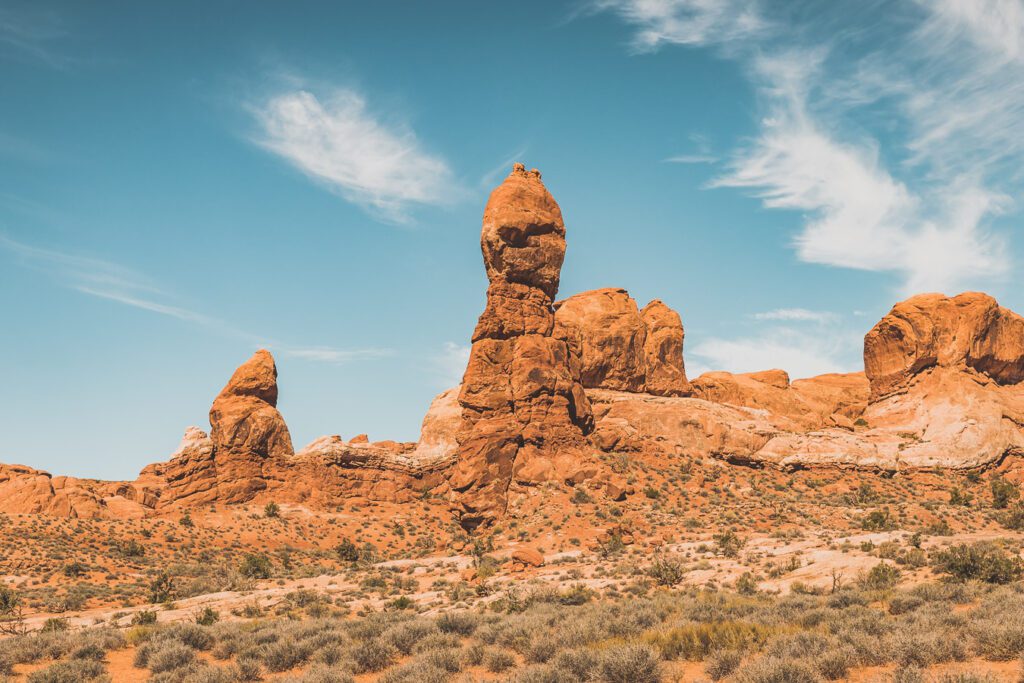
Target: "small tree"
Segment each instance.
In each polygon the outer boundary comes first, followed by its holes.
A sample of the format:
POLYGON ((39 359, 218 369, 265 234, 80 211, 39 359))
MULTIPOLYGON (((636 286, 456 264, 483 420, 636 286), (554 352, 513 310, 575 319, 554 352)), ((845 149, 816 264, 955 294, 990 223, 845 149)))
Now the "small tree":
POLYGON ((280 506, 275 502, 272 501, 267 503, 264 509, 264 516, 267 518, 280 518, 280 506))
POLYGON ((360 558, 360 552, 357 546, 349 539, 345 537, 335 549, 335 551, 340 560, 344 562, 353 563, 357 562, 360 558))
POLYGON ((266 579, 270 577, 272 567, 270 559, 266 555, 260 554, 247 554, 244 558, 239 571, 242 576, 252 579, 266 579))
POLYGON ((682 561, 676 557, 665 555, 657 555, 646 573, 659 585, 667 587, 673 587, 682 582, 686 575, 687 571, 682 561))
POLYGON ((900 576, 900 571, 896 566, 882 562, 873 567, 861 581, 864 588, 871 590, 888 590, 894 587, 898 581, 900 576))
POLYGON ((993 507, 997 509, 1006 509, 1012 500, 1019 498, 1019 492, 1016 485, 1000 477, 996 477, 991 480, 990 484, 993 500, 993 507))
POLYGON ((150 594, 150 602, 156 604, 168 602, 173 598, 175 587, 174 581, 168 572, 164 571, 159 574, 151 581, 149 586, 150 594))
POLYGON ((0 585, 0 633, 10 635, 20 635, 27 631, 24 619, 22 602, 19 594, 8 586, 0 585))
POLYGON ((720 553, 724 556, 730 558, 737 558, 745 544, 745 540, 741 538, 734 532, 730 530, 715 535, 713 537, 720 553))

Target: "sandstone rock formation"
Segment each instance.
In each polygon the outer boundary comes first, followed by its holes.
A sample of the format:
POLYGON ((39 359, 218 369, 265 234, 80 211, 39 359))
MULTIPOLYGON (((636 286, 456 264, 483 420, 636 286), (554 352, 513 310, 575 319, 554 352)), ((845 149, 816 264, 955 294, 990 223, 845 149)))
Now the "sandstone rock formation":
POLYGON ((1015 385, 1024 380, 1024 318, 1002 307, 991 297, 982 293, 968 292, 949 298, 937 293, 918 295, 896 305, 865 337, 864 357, 866 374, 871 382, 872 397, 879 398, 904 388, 914 376, 931 367, 971 370, 1002 386, 1015 385))
POLYGON ((277 371, 272 355, 266 350, 258 350, 248 361, 238 368, 215 400, 210 410, 211 436, 214 448, 220 453, 233 453, 256 456, 261 458, 291 456, 294 452, 290 435, 284 420, 276 408, 278 396, 277 371))
POLYGON ((868 382, 863 373, 831 374, 791 382, 786 371, 776 369, 752 373, 736 374, 725 372, 708 372, 692 381, 694 396, 713 402, 758 409, 774 416, 781 426, 796 430, 835 426, 850 427, 866 408, 869 391, 868 382))
POLYGON ((657 399, 619 392, 590 392, 597 422, 594 440, 605 450, 649 448, 670 452, 711 455, 735 462, 785 467, 840 466, 892 471, 936 467, 962 469, 991 466, 1009 454, 1024 454, 1024 386, 1020 385, 1024 345, 1024 324, 1019 316, 1003 308, 986 295, 970 293, 950 298, 930 293, 898 304, 865 336, 865 374, 829 375, 791 382, 780 369, 750 374, 708 373, 693 380, 694 399, 657 399))
POLYGON ((555 304, 555 336, 566 340, 574 359, 578 358, 580 379, 584 387, 675 396, 688 395, 692 389, 685 375, 683 356, 684 330, 678 314, 659 300, 652 301, 641 311, 625 289, 607 288, 580 293, 555 304))
POLYGON ((553 336, 554 321, 553 301, 566 248, 565 229, 560 209, 541 181, 540 173, 516 163, 511 174, 491 194, 484 213, 480 245, 489 282, 486 307, 473 334, 471 354, 459 397, 463 418, 456 464, 449 481, 456 495, 456 512, 464 526, 471 528, 502 515, 508 502, 507 491, 513 479, 529 483, 576 476, 587 455, 584 435, 592 426, 591 406, 574 370, 566 342, 553 336))

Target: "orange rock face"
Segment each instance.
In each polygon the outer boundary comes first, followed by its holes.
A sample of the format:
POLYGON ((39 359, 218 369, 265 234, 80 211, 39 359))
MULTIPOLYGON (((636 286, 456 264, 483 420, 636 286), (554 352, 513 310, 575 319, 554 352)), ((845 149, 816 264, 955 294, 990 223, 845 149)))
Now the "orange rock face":
POLYGON ((871 383, 872 396, 878 398, 903 389, 912 377, 931 367, 940 367, 975 371, 991 379, 998 385, 1015 385, 1024 380, 1024 318, 1002 307, 991 297, 982 293, 968 292, 948 298, 940 294, 918 295, 896 305, 865 337, 864 357, 866 374, 871 383))
POLYGON ((221 453, 236 453, 266 457, 291 456, 294 452, 290 435, 283 418, 276 408, 278 396, 277 371, 272 355, 267 350, 258 350, 248 361, 238 368, 215 400, 210 411, 211 437, 215 449, 221 453))
POLYGON ((686 379, 683 358, 684 331, 679 315, 659 300, 652 301, 642 311, 624 289, 606 288, 578 294, 555 304, 555 336, 566 340, 574 357, 578 359, 581 382, 585 388, 599 388, 664 395, 686 395, 692 390, 686 379))
POLYGON ((472 528, 502 515, 508 503, 507 491, 513 479, 527 483, 573 477, 586 456, 584 435, 592 426, 591 407, 572 365, 566 341, 552 337, 554 322, 553 299, 556 293, 566 247, 564 222, 558 205, 542 183, 540 174, 516 164, 511 174, 491 195, 484 212, 481 247, 489 282, 486 307, 474 332, 471 354, 459 396, 463 420, 455 467, 448 479, 455 494, 456 512, 464 526, 472 528))

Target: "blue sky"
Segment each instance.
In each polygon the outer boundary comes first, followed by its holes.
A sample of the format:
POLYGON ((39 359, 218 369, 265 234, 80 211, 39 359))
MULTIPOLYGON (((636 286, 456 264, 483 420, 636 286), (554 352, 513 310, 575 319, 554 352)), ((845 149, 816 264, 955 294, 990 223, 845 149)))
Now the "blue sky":
POLYGON ((124 479, 173 452, 186 425, 207 425, 208 406, 235 367, 262 345, 278 358, 283 412, 298 448, 324 433, 413 440, 431 397, 459 380, 486 285, 477 239, 487 193, 517 160, 541 169, 566 218, 569 242, 560 295, 606 286, 625 286, 641 305, 657 296, 679 310, 685 324, 687 371, 786 368, 794 377, 861 369, 861 337, 894 302, 914 292, 983 289, 1011 308, 1024 310, 1018 275, 1024 119, 1024 5, 1021 0, 907 0, 900 2, 771 2, 767 0, 596 0, 592 2, 443 3, 5 2, 0 10, 0 307, 5 313, 0 345, 0 459, 70 474, 124 479))

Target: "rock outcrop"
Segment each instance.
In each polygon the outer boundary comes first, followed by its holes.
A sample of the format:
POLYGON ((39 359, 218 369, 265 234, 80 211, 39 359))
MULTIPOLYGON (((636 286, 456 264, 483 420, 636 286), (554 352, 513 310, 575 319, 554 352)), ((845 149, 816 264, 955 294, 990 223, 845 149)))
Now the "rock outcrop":
POLYGON ((625 289, 607 288, 577 294, 555 304, 555 336, 566 340, 574 359, 578 358, 580 379, 586 389, 604 389, 672 396, 688 395, 692 389, 685 375, 683 356, 684 330, 678 314, 659 300, 652 301, 641 311, 625 289))
POLYGON ((932 367, 975 372, 1002 386, 1015 385, 1024 380, 1024 318, 1001 306, 991 297, 982 293, 968 292, 949 298, 937 293, 918 295, 898 304, 866 335, 864 351, 865 372, 871 383, 872 398, 877 399, 906 388, 913 377, 932 367))
POLYGON ((215 400, 210 410, 211 438, 215 449, 220 453, 234 453, 261 458, 274 457, 286 457, 294 454, 291 438, 284 420, 276 407, 278 398, 277 369, 272 355, 266 350, 259 350, 245 363, 238 368, 215 400))
POLYGON ((514 479, 527 483, 573 477, 586 458, 585 434, 592 426, 591 407, 572 365, 566 341, 553 337, 554 320, 553 301, 557 290, 566 247, 565 229, 560 208, 542 183, 540 173, 516 163, 511 174, 491 194, 482 219, 481 248, 489 282, 486 307, 473 334, 471 354, 459 396, 463 419, 456 464, 448 480, 455 494, 455 511, 463 525, 470 529, 502 515, 508 503, 508 489, 514 479))

